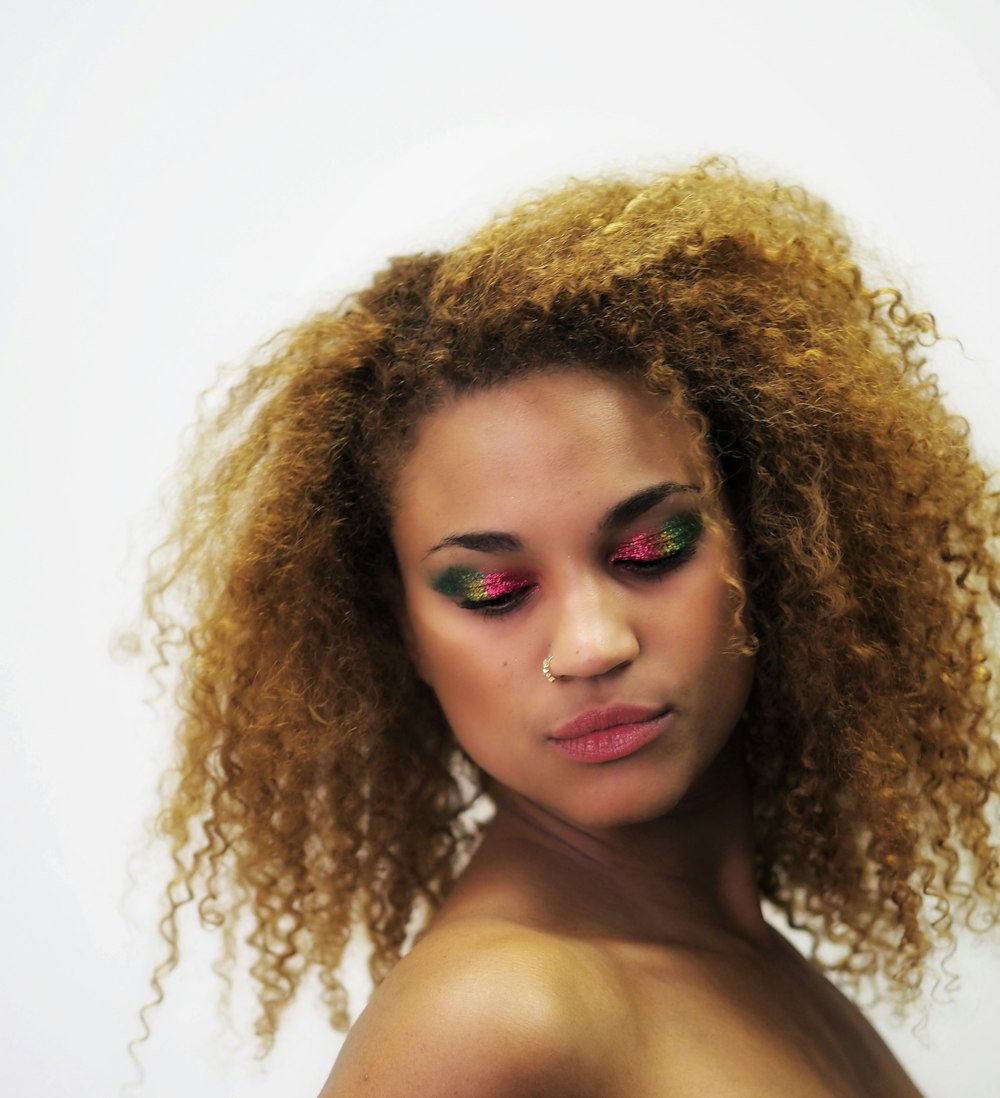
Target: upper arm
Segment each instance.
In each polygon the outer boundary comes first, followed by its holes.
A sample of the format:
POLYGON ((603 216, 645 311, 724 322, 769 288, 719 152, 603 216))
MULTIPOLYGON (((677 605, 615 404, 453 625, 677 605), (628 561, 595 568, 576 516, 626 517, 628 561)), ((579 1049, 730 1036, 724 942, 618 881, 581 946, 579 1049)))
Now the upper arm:
POLYGON ((320 1098, 545 1098, 600 1098, 607 1066, 591 1018, 593 1009, 581 1001, 575 975, 557 958, 519 942, 477 940, 473 943, 454 942, 417 951, 398 965, 379 989, 349 1034, 320 1098), (462 945, 475 946, 471 954, 462 945))

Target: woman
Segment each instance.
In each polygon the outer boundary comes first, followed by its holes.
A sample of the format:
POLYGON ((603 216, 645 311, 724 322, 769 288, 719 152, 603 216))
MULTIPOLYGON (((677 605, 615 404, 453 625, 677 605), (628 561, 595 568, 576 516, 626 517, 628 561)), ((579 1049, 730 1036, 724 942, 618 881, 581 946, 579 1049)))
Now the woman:
POLYGON ((318 969, 335 1026, 349 1020, 338 969, 353 925, 368 931, 376 992, 349 1035, 322 1096, 377 1096, 914 1095, 917 1091, 869 1025, 833 984, 907 1004, 918 997, 933 948, 948 948, 956 921, 995 921, 999 878, 985 807, 999 782, 988 630, 1000 586, 991 540, 1000 528, 997 498, 921 364, 934 322, 907 309, 898 293, 866 287, 837 218, 816 200, 712 162, 655 180, 582 182, 524 205, 448 253, 396 259, 365 292, 281 337, 209 427, 173 536, 149 589, 162 655, 183 644, 181 755, 160 821, 177 861, 165 931, 176 964, 176 910, 193 894, 204 922, 229 929, 249 912, 263 1036, 269 1042, 306 969, 318 969), (762 899, 813 938, 814 964, 802 959, 762 919, 762 899), (179 589, 190 595, 180 632, 169 599, 179 589))

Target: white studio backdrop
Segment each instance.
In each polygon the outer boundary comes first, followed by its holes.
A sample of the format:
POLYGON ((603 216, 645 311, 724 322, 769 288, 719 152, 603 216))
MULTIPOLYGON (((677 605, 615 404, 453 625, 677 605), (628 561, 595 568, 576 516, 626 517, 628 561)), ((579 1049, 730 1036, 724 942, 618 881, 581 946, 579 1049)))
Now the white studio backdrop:
MULTIPOLYGON (((686 163, 712 151, 736 154, 746 167, 803 183, 833 202, 946 333, 962 337, 936 358, 952 402, 971 422, 980 452, 1000 463, 1000 385, 993 327, 1000 252, 998 102, 1000 7, 991 0, 732 0, 432 2, 313 0, 7 0, 0 10, 0 470, 0 596, 0 816, 5 858, 0 1006, 5 1092, 25 1098, 110 1098, 132 1074, 125 1053, 158 951, 154 929, 163 859, 135 858, 169 743, 166 717, 148 709, 141 668, 111 658, 112 638, 133 620, 144 556, 158 529, 160 497, 199 392, 276 330, 360 284, 392 254, 448 244, 527 188, 594 171, 686 163)), ((264 1067, 254 1061, 252 1039, 220 1031, 210 941, 192 926, 145 1052, 144 1098, 315 1095, 339 1047, 315 1000, 302 997, 264 1067)), ((934 1005, 921 1033, 876 1020, 929 1098, 995 1098, 1000 1092, 995 1020, 1000 1009, 1000 942, 963 943, 953 963, 964 981, 953 1005, 934 1005)))

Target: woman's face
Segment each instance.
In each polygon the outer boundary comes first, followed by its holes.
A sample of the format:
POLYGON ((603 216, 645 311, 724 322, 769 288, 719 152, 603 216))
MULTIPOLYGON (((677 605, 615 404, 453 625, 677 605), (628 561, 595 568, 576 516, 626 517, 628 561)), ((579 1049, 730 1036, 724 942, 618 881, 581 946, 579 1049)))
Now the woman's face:
POLYGON ((426 418, 396 484, 393 536, 405 591, 404 625, 417 671, 434 691, 456 737, 469 756, 503 785, 580 826, 607 827, 651 819, 671 811, 691 790, 710 782, 711 767, 744 709, 752 678, 752 657, 735 653, 732 585, 723 576, 740 570, 728 533, 701 521, 700 477, 691 457, 691 428, 627 382, 582 370, 529 376, 484 392, 461 397, 426 418), (546 658, 555 683, 542 673, 546 658))

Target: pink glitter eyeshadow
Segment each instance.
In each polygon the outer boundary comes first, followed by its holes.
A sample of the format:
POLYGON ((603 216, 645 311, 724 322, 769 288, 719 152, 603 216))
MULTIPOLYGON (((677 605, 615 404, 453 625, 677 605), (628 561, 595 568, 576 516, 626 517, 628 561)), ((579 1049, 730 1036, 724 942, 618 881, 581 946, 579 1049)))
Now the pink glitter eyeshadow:
POLYGON ((669 558, 683 551, 693 544, 704 528, 699 515, 685 515, 666 520, 658 532, 637 534, 620 545, 611 558, 613 562, 652 562, 669 558))
POLYGON ((470 603, 483 603, 519 592, 532 584, 530 578, 522 574, 503 572, 487 572, 458 568, 449 568, 432 580, 432 588, 440 594, 470 603))
POLYGON ((495 572, 482 575, 482 595, 480 595, 478 584, 476 597, 483 598, 494 598, 511 593, 523 587, 525 582, 524 577, 501 572, 495 572))

